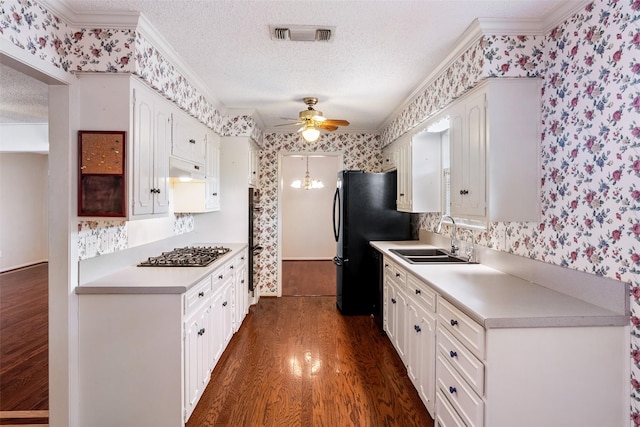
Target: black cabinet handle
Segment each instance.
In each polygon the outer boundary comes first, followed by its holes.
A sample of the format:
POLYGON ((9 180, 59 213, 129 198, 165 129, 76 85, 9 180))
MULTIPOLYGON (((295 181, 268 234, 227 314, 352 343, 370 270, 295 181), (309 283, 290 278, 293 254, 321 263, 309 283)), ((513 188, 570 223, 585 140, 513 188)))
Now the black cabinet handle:
POLYGON ((419 325, 414 325, 414 330, 417 332, 421 332, 421 329, 419 325))
POLYGON ((451 352, 450 350, 450 357, 452 358, 457 357, 457 352, 452 350, 451 352))
POLYGON ((204 296, 204 291, 202 291, 198 293, 198 296, 199 298, 204 296))
POLYGON ((200 166, 198 165, 194 165, 194 169, 199 170, 200 168, 200 166))
POLYGON ((189 143, 194 144, 196 143, 195 139, 189 139, 189 143))
POLYGON ((219 275, 218 278, 219 279, 223 279, 223 275, 219 275))
POLYGON ((395 275, 396 277, 400 277, 400 273, 396 273, 395 275))
POLYGON ((231 264, 230 269, 234 269, 234 266, 232 265, 231 264))
POLYGON ((460 195, 465 195, 469 194, 469 190, 460 190, 460 195))
POLYGON ((450 322, 451 326, 455 326, 458 325, 458 321, 453 319, 452 318, 450 322))
POLYGON ((224 301, 222 304, 223 307, 226 307, 228 303, 227 301, 224 301))
POLYGON ((451 386, 449 388, 450 393, 452 394, 457 392, 456 388, 451 386))
POLYGON ((419 289, 415 289, 415 293, 416 295, 420 295, 421 294, 421 290, 419 289))
POLYGON ((199 330, 197 334, 200 336, 202 336, 205 332, 205 328, 203 328, 199 330))
POLYGON ((392 298, 391 300, 393 304, 396 304, 397 303, 396 299, 392 298))

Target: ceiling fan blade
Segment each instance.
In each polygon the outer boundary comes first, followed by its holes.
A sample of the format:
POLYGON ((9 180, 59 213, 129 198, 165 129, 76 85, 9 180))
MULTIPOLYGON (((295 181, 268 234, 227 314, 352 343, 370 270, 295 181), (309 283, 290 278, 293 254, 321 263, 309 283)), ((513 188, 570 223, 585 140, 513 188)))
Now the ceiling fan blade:
POLYGON ((326 122, 322 122, 317 125, 318 128, 329 131, 333 131, 339 128, 336 126, 330 124, 326 124, 326 122))
POLYGON ((347 122, 349 121, 343 120, 327 119, 322 122, 322 123, 330 126, 347 126, 351 123, 347 122))
POLYGON ((274 125, 274 127, 289 126, 291 126, 303 124, 303 122, 297 122, 293 123, 286 123, 274 125))
POLYGON ((293 121, 297 121, 301 120, 299 118, 295 119, 292 118, 280 117, 281 120, 293 121))

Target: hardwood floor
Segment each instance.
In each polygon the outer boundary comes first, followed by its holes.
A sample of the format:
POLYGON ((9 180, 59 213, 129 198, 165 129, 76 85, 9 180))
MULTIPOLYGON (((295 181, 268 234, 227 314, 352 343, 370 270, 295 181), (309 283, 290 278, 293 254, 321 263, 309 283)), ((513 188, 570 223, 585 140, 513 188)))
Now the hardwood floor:
MULTIPOLYGON (((369 316, 341 316, 335 306, 335 296, 263 298, 250 311, 238 333, 233 337, 212 375, 211 381, 186 427, 225 426, 241 427, 298 426, 402 426, 433 427, 433 423, 407 376, 406 370, 389 341, 369 316)), ((48 416, 48 329, 47 264, 0 275, 0 425, 46 425, 48 416)), ((296 273, 304 282, 313 283, 323 276, 314 269, 296 273)), ((335 275, 331 267, 331 280, 325 275, 335 295, 335 275)))
POLYGON ((14 419, 19 419, 23 422, 47 422, 48 411, 48 265, 46 263, 0 274, 0 425, 14 419))
POLYGON ((189 421, 186 427, 223 426, 412 426, 433 427, 433 422, 407 376, 406 370, 386 336, 376 326, 370 316, 343 316, 336 310, 334 297, 284 297, 280 298, 262 298, 250 311, 241 328, 233 338, 214 371, 209 385, 189 421))
POLYGON ((335 266, 331 260, 289 260, 282 262, 282 296, 336 296, 336 271, 335 266))

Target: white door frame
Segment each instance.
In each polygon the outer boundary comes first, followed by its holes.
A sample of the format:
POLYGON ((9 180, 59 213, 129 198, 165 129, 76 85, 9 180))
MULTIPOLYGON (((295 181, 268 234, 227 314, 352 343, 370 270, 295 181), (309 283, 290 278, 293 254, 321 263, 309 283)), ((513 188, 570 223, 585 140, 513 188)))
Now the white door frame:
POLYGON ((277 225, 277 238, 276 242, 277 250, 277 291, 276 296, 281 298, 282 294, 282 208, 282 198, 284 185, 282 169, 284 157, 301 156, 316 156, 335 157, 338 161, 338 170, 344 169, 344 152, 342 151, 331 152, 309 151, 284 152, 282 151, 278 153, 277 182, 277 216, 278 220, 277 225))

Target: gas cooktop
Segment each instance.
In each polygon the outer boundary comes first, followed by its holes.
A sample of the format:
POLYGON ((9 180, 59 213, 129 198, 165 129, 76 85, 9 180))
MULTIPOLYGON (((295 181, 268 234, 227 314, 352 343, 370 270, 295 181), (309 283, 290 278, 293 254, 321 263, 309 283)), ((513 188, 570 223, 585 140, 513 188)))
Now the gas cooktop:
POLYGON ((210 264, 231 250, 228 248, 217 246, 195 246, 191 247, 176 248, 168 252, 163 252, 160 256, 150 257, 144 261, 138 264, 138 267, 202 267, 210 264))

